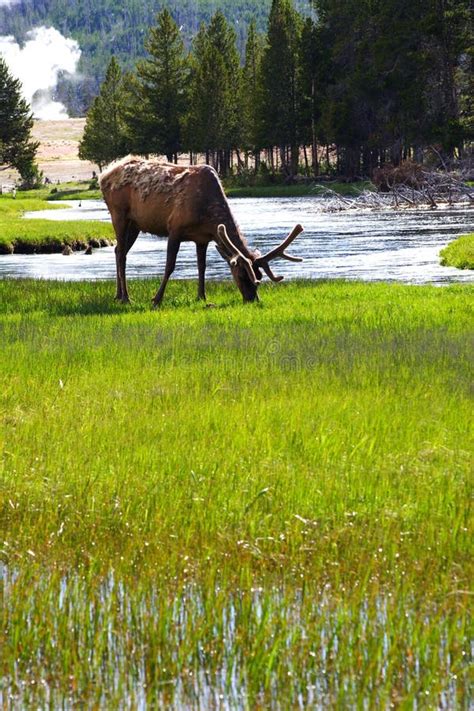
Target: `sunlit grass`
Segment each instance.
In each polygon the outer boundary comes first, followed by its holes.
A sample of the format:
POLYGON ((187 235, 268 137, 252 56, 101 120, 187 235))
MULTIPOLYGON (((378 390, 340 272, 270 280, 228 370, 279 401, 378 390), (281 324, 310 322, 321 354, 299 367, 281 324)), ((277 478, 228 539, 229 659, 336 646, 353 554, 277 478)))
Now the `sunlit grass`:
POLYGON ((460 237, 452 242, 440 252, 441 260, 441 264, 444 266, 452 266, 461 269, 474 269, 474 234, 473 234, 460 237))
POLYGON ((2 221, 7 217, 18 216, 26 212, 39 211, 47 209, 61 209, 67 207, 63 205, 54 205, 49 208, 49 207, 42 198, 24 193, 18 192, 16 199, 8 195, 0 195, 0 218, 2 221))
POLYGON ((4 676, 4 694, 13 693, 16 704, 57 707, 67 702, 111 708, 160 707, 212 708, 225 700, 231 708, 360 707, 452 708, 468 706, 469 616, 472 555, 469 499, 472 482, 472 286, 446 288, 299 282, 261 289, 262 304, 243 307, 233 285, 210 284, 209 298, 217 307, 209 310, 194 300, 195 284, 171 282, 163 309, 149 310, 156 283, 144 281, 131 282, 132 307, 114 304, 112 283, 68 284, 27 281, 0 281, 1 417, 0 506, 5 571, 0 669, 4 676))
POLYGON ((111 225, 92 221, 57 221, 36 219, 32 220, 25 219, 22 215, 26 212, 38 211, 48 209, 62 209, 63 205, 51 205, 40 197, 28 197, 19 192, 16 199, 0 195, 0 253, 10 253, 17 252, 22 253, 34 251, 53 252, 60 252, 67 244, 75 249, 86 247, 91 240, 99 241, 112 240, 114 237, 111 225))
POLYGON ((59 183, 52 185, 45 185, 36 189, 25 191, 17 191, 17 198, 25 199, 34 198, 49 201, 71 200, 82 199, 97 199, 101 197, 100 189, 90 189, 91 181, 87 180, 82 181, 71 181, 59 183))

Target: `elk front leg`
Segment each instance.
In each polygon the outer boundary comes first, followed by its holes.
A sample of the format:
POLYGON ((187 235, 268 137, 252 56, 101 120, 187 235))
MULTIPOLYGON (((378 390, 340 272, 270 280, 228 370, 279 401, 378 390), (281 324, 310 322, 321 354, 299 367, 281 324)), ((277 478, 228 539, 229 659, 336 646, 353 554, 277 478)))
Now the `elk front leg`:
POLYGON ((199 282, 198 287, 198 299, 206 300, 205 287, 206 256, 207 255, 208 243, 203 244, 197 244, 196 247, 197 253, 198 275, 199 282))
POLYGON ((180 239, 175 237, 170 236, 168 240, 167 251, 167 257, 165 271, 160 287, 153 300, 154 307, 157 307, 161 304, 166 287, 168 281, 175 268, 177 255, 181 244, 180 239))

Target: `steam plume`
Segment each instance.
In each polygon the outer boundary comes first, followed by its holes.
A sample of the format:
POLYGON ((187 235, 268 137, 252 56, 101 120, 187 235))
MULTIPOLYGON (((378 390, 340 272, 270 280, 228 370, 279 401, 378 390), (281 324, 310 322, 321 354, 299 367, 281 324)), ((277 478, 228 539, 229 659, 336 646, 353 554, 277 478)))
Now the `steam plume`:
MULTIPOLYGON (((81 52, 78 43, 74 40, 65 38, 60 32, 53 28, 39 27, 28 32, 26 41, 22 48, 12 36, 0 36, 0 53, 4 58, 12 74, 22 82, 24 95, 32 107, 33 112, 36 118, 55 120, 68 117, 65 105, 52 100, 52 94, 57 84, 59 75, 64 72, 73 75, 76 71, 81 52)), ((6 5, 9 0, 0 0, 0 4, 6 5)))

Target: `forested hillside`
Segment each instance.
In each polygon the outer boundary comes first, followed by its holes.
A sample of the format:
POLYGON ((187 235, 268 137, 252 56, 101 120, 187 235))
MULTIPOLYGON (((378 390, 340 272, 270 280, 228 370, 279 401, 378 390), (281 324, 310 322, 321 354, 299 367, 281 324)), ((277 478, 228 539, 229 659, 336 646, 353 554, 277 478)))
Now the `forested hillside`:
MULTIPOLYGON (((221 9, 233 26, 237 36, 238 49, 243 54, 249 22, 254 18, 259 31, 265 31, 272 0, 167 0, 83 0, 77 3, 66 0, 21 0, 10 6, 0 6, 0 35, 12 34, 20 42, 29 30, 39 25, 52 25, 64 35, 76 39, 83 53, 79 67, 80 81, 62 80, 58 87, 58 99, 66 104, 73 115, 83 115, 97 92, 112 54, 116 56, 123 67, 131 68, 137 58, 144 55, 144 41, 157 13, 165 7, 169 7, 174 18, 181 30, 185 43, 189 46, 201 23, 208 23, 216 10, 221 9)), ((295 8, 303 12, 310 12, 310 0, 295 0, 295 8)))

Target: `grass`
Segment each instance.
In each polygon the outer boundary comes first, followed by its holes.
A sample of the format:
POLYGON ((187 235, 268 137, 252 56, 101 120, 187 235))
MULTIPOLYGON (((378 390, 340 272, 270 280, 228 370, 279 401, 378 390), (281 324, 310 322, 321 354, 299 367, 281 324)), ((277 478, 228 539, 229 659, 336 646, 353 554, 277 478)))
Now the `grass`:
POLYGON ((170 283, 165 306, 158 312, 149 309, 156 284, 142 280, 130 284, 134 305, 125 308, 114 303, 112 283, 78 284, 0 280, 1 385, 0 536, 4 566, 0 628, 2 701, 7 707, 164 708, 414 708, 467 708, 469 704, 471 540, 472 446, 472 286, 459 285, 441 288, 377 284, 296 282, 262 289, 260 305, 242 306, 234 285, 210 284, 209 297, 218 307, 208 310, 195 300, 195 283, 170 283))
POLYGON ((47 205, 43 198, 26 193, 19 193, 16 199, 0 195, 0 253, 60 252, 67 245, 74 249, 83 249, 91 242, 96 246, 107 244, 113 239, 113 231, 111 225, 90 221, 55 221, 38 219, 30 220, 22 218, 25 212, 49 209, 57 209, 64 206, 56 205, 47 205))
POLYGON ((20 191, 17 193, 17 197, 33 197, 51 202, 73 200, 102 199, 102 195, 100 189, 96 188, 91 189, 91 181, 71 181, 53 185, 46 185, 34 190, 20 191))
MULTIPOLYGON (((360 181, 356 183, 346 183, 335 181, 307 184, 286 185, 280 184, 245 186, 239 186, 231 182, 225 185, 227 197, 233 198, 304 197, 321 195, 325 190, 330 189, 342 195, 357 195, 364 190, 374 188, 369 181, 360 181)), ((90 189, 90 181, 76 181, 50 187, 46 186, 38 190, 28 191, 29 195, 53 201, 72 200, 102 199, 101 189, 90 189)))
POLYGON ((279 184, 271 185, 237 186, 230 184, 226 187, 226 193, 228 197, 237 198, 242 198, 247 197, 251 198, 302 197, 310 197, 319 196, 329 189, 342 195, 356 196, 365 190, 373 188, 370 182, 364 181, 353 183, 346 183, 334 181, 326 182, 306 184, 285 185, 279 184))
POLYGON ((459 237, 440 252, 441 260, 441 264, 444 266, 451 266, 460 269, 474 269, 474 234, 459 237))

